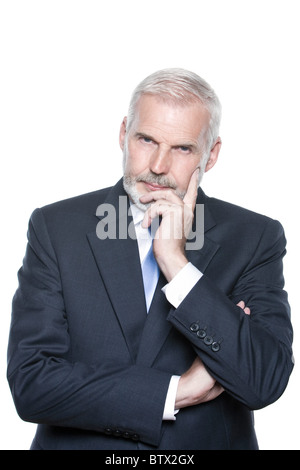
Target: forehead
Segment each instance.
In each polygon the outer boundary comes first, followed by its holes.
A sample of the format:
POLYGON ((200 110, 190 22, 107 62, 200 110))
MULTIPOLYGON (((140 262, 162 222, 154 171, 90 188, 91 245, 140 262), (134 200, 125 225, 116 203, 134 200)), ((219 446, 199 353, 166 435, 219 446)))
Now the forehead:
POLYGON ((157 134, 162 137, 172 137, 176 135, 179 138, 187 138, 196 140, 205 133, 208 127, 210 118, 209 113, 200 101, 194 103, 184 104, 180 104, 164 100, 156 96, 148 95, 143 95, 138 102, 136 109, 136 114, 133 125, 134 131, 148 133, 154 137, 157 134))

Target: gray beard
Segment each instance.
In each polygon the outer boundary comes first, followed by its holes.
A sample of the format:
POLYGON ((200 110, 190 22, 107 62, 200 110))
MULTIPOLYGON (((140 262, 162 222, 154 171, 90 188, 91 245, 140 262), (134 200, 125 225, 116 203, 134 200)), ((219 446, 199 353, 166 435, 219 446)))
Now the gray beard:
POLYGON ((149 206, 151 204, 142 204, 139 199, 142 195, 137 191, 136 186, 136 178, 131 177, 130 175, 125 175, 124 173, 123 180, 123 186, 126 192, 133 203, 141 210, 145 212, 149 206))

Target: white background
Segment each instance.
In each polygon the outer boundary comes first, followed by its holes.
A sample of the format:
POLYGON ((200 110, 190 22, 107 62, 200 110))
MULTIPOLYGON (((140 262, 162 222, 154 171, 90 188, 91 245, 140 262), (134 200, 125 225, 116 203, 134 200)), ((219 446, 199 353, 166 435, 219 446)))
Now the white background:
MULTIPOLYGON (((299 321, 297 299, 299 272, 298 214, 299 192, 299 117, 300 97, 299 48, 300 44, 298 0, 110 0, 106 2, 99 0, 0 0, 0 95, 1 130, 0 140, 1 162, 1 302, 0 449, 29 449, 36 425, 22 422, 16 414, 5 377, 7 340, 10 320, 11 299, 17 286, 16 273, 21 264, 25 249, 27 225, 31 213, 36 207, 113 184, 121 177, 121 152, 118 145, 119 126, 127 108, 132 90, 140 80, 157 69, 177 66, 190 69, 202 76, 215 88, 223 104, 223 122, 221 132, 223 145, 218 164, 205 177, 202 185, 207 194, 238 204, 280 220, 285 228, 288 241, 288 255, 285 262, 286 287, 289 293, 295 331, 295 357, 299 359, 299 321)), ((299 371, 297 364, 284 396, 276 403, 256 413, 256 427, 261 449, 299 449, 299 371)))

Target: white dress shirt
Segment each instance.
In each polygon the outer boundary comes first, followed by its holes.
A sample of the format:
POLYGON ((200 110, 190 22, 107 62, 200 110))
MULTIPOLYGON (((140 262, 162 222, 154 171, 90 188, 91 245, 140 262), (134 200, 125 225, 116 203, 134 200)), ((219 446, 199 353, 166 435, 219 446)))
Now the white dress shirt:
MULTIPOLYGON (((176 308, 177 308, 197 282, 202 277, 202 273, 193 265, 191 263, 187 263, 171 281, 162 288, 162 290, 166 296, 167 300, 176 308)), ((131 203, 131 211, 133 218, 137 239, 141 265, 149 250, 152 242, 153 241, 148 229, 141 226, 145 213, 135 205, 131 203)), ((176 420, 175 414, 178 412, 175 409, 175 402, 178 384, 180 377, 175 375, 171 377, 165 404, 163 416, 163 420, 176 420)))

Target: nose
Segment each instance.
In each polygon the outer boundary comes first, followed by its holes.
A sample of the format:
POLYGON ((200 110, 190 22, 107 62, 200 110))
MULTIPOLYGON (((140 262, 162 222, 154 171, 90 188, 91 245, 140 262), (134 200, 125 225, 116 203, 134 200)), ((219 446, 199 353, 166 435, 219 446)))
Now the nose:
POLYGON ((171 157, 169 149, 165 148, 163 148, 159 146, 156 150, 154 154, 152 156, 150 164, 150 168, 153 173, 160 174, 167 174, 169 171, 171 164, 171 157))

